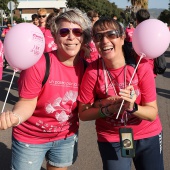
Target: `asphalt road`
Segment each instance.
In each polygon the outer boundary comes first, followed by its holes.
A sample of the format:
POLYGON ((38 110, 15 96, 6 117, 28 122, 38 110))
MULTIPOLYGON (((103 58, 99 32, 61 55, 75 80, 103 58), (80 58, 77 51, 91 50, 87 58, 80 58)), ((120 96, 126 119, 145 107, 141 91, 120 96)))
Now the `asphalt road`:
MULTIPOLYGON (((163 128, 163 144, 164 160, 165 170, 170 170, 170 160, 169 162, 170 154, 170 142, 169 144, 170 138, 170 47, 166 53, 167 69, 164 75, 158 75, 156 79, 157 89, 158 102, 159 112, 162 122, 163 128)), ((73 166, 69 167, 69 170, 102 170, 102 165, 98 150, 96 141, 96 137, 94 121, 88 122, 80 122, 79 143, 79 155, 77 160, 73 166)), ((0 131, 0 170, 10 170, 11 148, 10 150, 11 142, 11 129, 4 131, 0 131)), ((0 82, 0 109, 2 110, 7 92, 9 87, 13 72, 10 68, 4 70, 3 78, 0 82)), ((18 99, 17 88, 16 84, 19 73, 16 73, 8 98, 7 102, 5 106, 5 110, 11 109, 14 104, 18 99)), ((45 162, 44 160, 41 170, 45 170, 45 162)), ((132 170, 136 168, 132 167, 132 170)), ((150 162, 153 163, 155 162, 150 162)))

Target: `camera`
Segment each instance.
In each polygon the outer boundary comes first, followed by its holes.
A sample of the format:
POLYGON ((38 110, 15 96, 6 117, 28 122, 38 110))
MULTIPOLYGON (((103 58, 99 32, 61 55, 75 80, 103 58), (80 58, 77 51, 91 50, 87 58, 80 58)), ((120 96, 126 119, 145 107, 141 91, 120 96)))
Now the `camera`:
POLYGON ((119 131, 120 141, 121 151, 121 155, 122 157, 133 158, 135 155, 135 149, 134 145, 133 132, 131 128, 120 128, 119 131))

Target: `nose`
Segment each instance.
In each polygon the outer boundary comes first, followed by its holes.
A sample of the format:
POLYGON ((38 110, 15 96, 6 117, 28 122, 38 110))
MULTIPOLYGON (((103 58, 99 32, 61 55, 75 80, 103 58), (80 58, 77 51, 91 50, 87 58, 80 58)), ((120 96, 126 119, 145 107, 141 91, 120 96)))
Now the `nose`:
POLYGON ((73 30, 70 30, 68 36, 69 39, 74 39, 75 37, 75 36, 72 31, 73 30))

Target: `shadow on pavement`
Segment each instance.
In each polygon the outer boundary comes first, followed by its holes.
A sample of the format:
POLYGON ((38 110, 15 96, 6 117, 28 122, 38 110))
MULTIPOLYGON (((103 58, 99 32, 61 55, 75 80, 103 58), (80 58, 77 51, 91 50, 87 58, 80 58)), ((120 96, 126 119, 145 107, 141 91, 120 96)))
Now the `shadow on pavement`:
MULTIPOLYGON (((12 77, 13 71, 9 69, 5 69, 4 71, 5 72, 3 73, 7 75, 3 76, 3 80, 4 81, 0 82, 0 101, 4 102, 9 88, 12 77)), ((12 90, 16 90, 16 91, 18 90, 17 85, 18 76, 15 76, 12 83, 11 88, 9 92, 8 98, 6 103, 14 105, 18 100, 18 96, 14 96, 10 91, 12 90)))
POLYGON ((7 146, 3 143, 0 142, 0 166, 1 170, 8 170, 12 169, 10 168, 11 162, 11 150, 7 148, 7 146))
MULTIPOLYGON (((3 143, 0 142, 0 169, 3 170, 11 170, 11 157, 12 153, 11 155, 11 149, 7 148, 7 146, 3 143)), ((46 170, 43 168, 41 168, 41 170, 46 170)))

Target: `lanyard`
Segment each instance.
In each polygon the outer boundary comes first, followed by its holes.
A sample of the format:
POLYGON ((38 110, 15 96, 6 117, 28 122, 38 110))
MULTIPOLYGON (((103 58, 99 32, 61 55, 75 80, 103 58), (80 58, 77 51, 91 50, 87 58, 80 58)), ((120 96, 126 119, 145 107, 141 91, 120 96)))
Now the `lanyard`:
MULTIPOLYGON (((105 88, 106 94, 108 94, 108 89, 109 83, 108 85, 108 80, 109 79, 110 82, 114 91, 115 95, 118 95, 114 84, 113 81, 115 82, 115 85, 116 83, 119 88, 119 84, 107 69, 105 65, 104 61, 102 58, 103 73, 104 74, 105 88), (107 80, 107 76, 109 78, 107 80)), ((121 74, 124 69, 124 88, 126 88, 126 64, 124 67, 117 77, 119 77, 121 74)))

